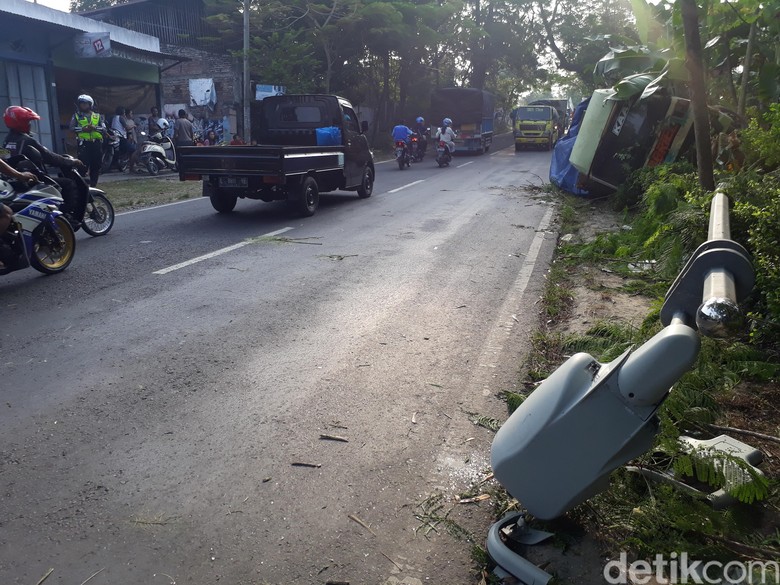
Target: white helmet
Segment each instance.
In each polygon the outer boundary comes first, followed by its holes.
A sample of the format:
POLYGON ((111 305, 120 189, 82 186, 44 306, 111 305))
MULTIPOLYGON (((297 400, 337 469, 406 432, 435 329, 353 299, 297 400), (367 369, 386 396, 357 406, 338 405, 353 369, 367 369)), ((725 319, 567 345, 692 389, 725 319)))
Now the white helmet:
POLYGON ((170 126, 169 122, 164 118, 161 118, 156 122, 160 129, 164 131, 168 130, 170 126))
POLYGON ((77 104, 84 103, 88 103, 90 107, 90 108, 94 106, 94 101, 92 97, 86 94, 82 94, 78 96, 77 100, 77 104))

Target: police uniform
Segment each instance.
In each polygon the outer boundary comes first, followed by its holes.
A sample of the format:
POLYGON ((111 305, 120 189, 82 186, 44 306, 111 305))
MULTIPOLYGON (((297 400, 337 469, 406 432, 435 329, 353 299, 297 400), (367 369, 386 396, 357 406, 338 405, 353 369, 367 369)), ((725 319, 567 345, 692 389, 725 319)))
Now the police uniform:
POLYGON ((96 187, 102 164, 104 132, 105 128, 105 121, 102 115, 94 112, 85 113, 77 110, 71 121, 71 129, 75 131, 78 139, 78 157, 88 168, 91 187, 96 187), (96 130, 87 130, 86 126, 93 126, 96 130))

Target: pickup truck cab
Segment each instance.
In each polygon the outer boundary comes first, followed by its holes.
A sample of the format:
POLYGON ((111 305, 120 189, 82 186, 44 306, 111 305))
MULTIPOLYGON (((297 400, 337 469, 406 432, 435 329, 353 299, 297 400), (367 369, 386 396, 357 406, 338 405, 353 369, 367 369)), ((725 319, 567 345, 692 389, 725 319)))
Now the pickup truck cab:
POLYGON ((346 99, 329 95, 285 95, 268 97, 256 104, 252 112, 252 140, 258 146, 220 146, 182 147, 177 151, 180 180, 202 180, 204 196, 209 197, 216 212, 227 213, 234 209, 238 198, 259 199, 267 202, 286 200, 299 215, 312 216, 318 208, 320 193, 338 190, 355 191, 361 199, 372 195, 375 173, 374 161, 365 133, 367 125, 360 125, 352 105, 346 99))

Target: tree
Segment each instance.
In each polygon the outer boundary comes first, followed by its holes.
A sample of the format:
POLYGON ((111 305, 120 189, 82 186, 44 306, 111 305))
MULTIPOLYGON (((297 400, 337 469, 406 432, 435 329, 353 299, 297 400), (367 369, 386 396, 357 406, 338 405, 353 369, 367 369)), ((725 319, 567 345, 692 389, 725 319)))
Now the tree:
POLYGON ((702 187, 710 191, 714 190, 715 186, 710 136, 709 114, 706 97, 706 89, 704 75, 704 65, 699 28, 698 7, 695 0, 679 0, 686 47, 686 64, 689 74, 689 81, 693 114, 699 181, 702 187))
POLYGON ((70 5, 70 11, 76 13, 81 12, 85 12, 102 8, 105 8, 125 3, 128 0, 71 0, 70 5))

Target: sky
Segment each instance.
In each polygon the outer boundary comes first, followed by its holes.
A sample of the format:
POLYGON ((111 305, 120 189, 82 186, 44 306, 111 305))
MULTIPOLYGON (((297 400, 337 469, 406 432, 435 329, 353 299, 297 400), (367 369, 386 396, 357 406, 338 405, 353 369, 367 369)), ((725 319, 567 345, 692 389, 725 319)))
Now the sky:
POLYGON ((69 11, 70 0, 38 0, 38 3, 47 6, 60 10, 65 11, 69 11))

